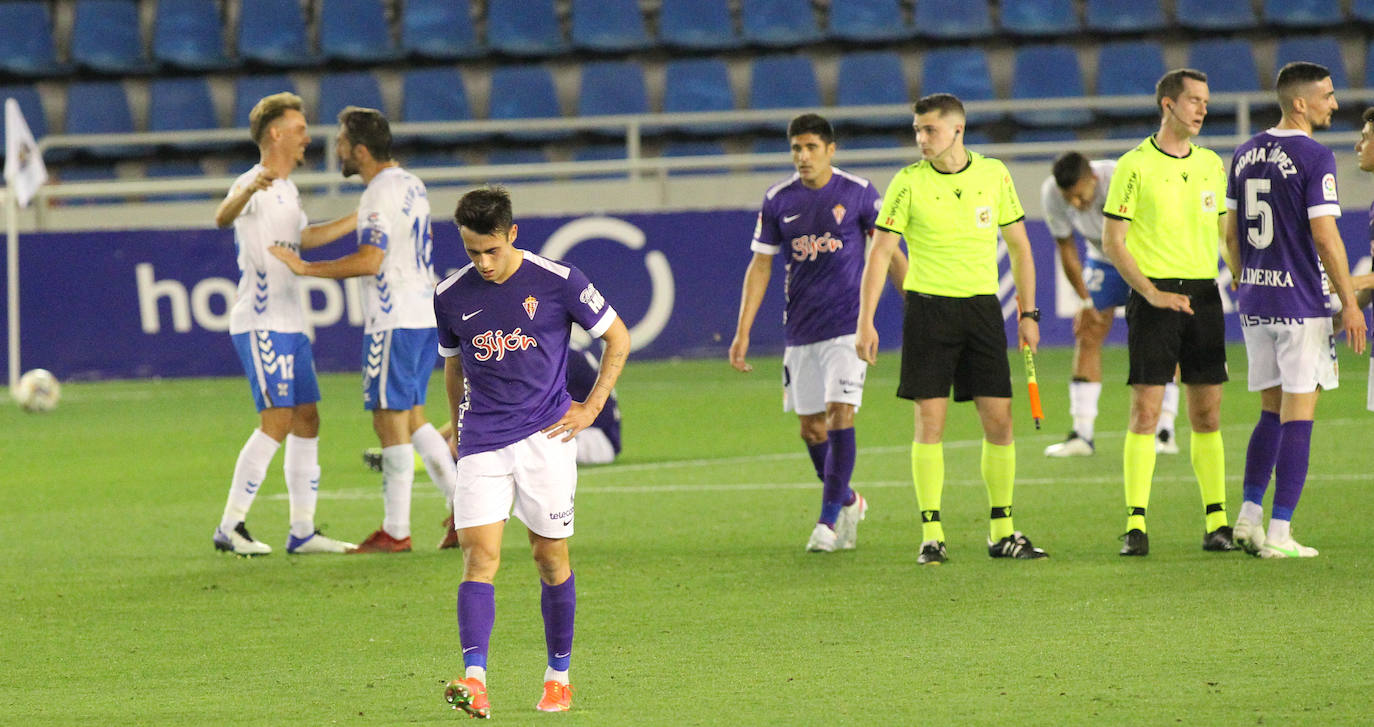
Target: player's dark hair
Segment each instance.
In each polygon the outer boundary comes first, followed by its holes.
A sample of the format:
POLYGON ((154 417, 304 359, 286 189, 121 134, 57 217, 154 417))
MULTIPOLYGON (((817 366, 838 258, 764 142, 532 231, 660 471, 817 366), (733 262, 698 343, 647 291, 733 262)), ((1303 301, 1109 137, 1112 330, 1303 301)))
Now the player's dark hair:
POLYGON ((367 148, 374 160, 379 162, 391 160, 391 148, 392 140, 388 121, 382 113, 375 109, 352 106, 346 106, 338 115, 338 121, 344 130, 344 136, 351 145, 360 145, 367 148))
POLYGON ((1070 151, 1062 154, 1053 161, 1052 172, 1057 186, 1061 189, 1068 190, 1084 178, 1092 174, 1092 168, 1089 159, 1077 151, 1070 151))
POLYGON ((961 116, 965 115, 964 107, 960 99, 956 95, 945 93, 938 93, 925 96, 916 101, 912 108, 917 115, 938 111, 942 117, 952 113, 956 113, 961 116))
POLYGON ((1374 107, 1368 107, 1363 113, 1362 118, 1362 122, 1366 124, 1369 123, 1374 122, 1374 107))
POLYGON ((1163 75, 1156 84, 1156 106, 1163 112, 1162 100, 1167 98, 1176 100, 1183 90, 1185 79, 1206 83, 1207 75, 1201 71, 1189 68, 1183 68, 1170 71, 1163 75))
POLYGON ((454 216, 456 224, 480 235, 489 235, 509 230, 513 222, 512 204, 508 190, 499 186, 489 186, 467 192, 459 201, 454 216))
POLYGON ((1317 82, 1330 77, 1330 70, 1322 65, 1310 62, 1300 61, 1286 64, 1278 73, 1276 77, 1276 89, 1282 110, 1286 112, 1291 106, 1292 102, 1297 95, 1299 88, 1307 84, 1317 82))
POLYGON ((820 138, 823 143, 828 145, 834 141, 834 134, 832 126, 828 120, 818 114, 808 113, 797 116, 791 120, 787 129, 787 136, 789 140, 797 136, 805 134, 814 134, 820 138))

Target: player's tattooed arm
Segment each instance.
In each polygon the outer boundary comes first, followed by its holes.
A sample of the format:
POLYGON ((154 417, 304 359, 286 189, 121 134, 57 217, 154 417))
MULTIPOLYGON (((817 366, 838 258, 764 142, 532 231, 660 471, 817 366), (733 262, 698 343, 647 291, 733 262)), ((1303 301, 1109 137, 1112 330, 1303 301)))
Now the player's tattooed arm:
POLYGON ((630 335, 622 320, 617 318, 601 337, 604 347, 597 379, 584 402, 573 402, 568 410, 558 422, 543 430, 550 439, 561 436, 563 441, 571 441, 577 433, 591 425, 602 410, 615 385, 627 359, 630 348, 630 335))

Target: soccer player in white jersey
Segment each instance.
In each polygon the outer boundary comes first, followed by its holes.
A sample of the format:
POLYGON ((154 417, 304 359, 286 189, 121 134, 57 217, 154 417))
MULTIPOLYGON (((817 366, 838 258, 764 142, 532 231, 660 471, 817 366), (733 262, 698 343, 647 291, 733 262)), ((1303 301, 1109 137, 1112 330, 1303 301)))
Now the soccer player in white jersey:
MULTIPOLYGON (((451 508, 456 478, 453 455, 446 441, 426 419, 424 409, 430 375, 435 368, 437 343, 432 302, 434 286, 430 208, 424 184, 392 160, 389 124, 380 111, 350 106, 340 112, 336 148, 345 178, 358 173, 367 185, 358 208, 358 250, 335 260, 306 262, 285 250, 276 253, 296 274, 330 278, 362 277, 365 326, 363 351, 364 407, 373 412, 373 425, 382 447, 384 517, 382 525, 352 551, 386 553, 410 551, 410 500, 414 479, 413 459, 417 450, 435 484, 451 508)), ((457 545, 450 520, 446 520, 440 549, 457 545)))
MULTIPOLYGON (((1068 282, 1082 301, 1082 306, 1072 322, 1075 339, 1072 379, 1070 383, 1070 413, 1074 426, 1065 440, 1047 447, 1044 454, 1051 457, 1091 456, 1094 452, 1095 422, 1102 385, 1101 348, 1112 327, 1117 307, 1126 305, 1130 288, 1102 252, 1103 206, 1116 160, 1090 161, 1079 152, 1069 151, 1054 160, 1051 175, 1042 182, 1041 195, 1047 224, 1058 246, 1061 268, 1068 282), (1086 263, 1081 262, 1074 232, 1086 241, 1086 263)), ((1156 452, 1176 455, 1178 449, 1173 429, 1178 409, 1179 391, 1176 383, 1170 382, 1166 387, 1156 435, 1156 452)))
POLYGON ((489 717, 490 706, 485 687, 488 650, 495 614, 494 578, 499 565, 504 524, 513 512, 525 524, 542 585, 541 601, 547 654, 542 696, 536 706, 540 711, 566 711, 572 706, 569 673, 577 593, 566 540, 572 535, 577 474, 575 435, 592 424, 611 394, 629 352, 630 338, 625 325, 597 289, 580 270, 512 246, 518 233, 507 192, 485 187, 465 194, 454 213, 470 263, 437 286, 433 305, 439 332, 439 351, 445 358, 445 383, 452 415, 460 433, 455 519, 464 558, 464 570, 457 597, 459 635, 465 673, 446 687, 447 701, 474 716, 489 717), (575 323, 605 344, 597 379, 583 403, 570 398, 564 377, 571 327, 575 323))
POLYGON ((314 248, 354 230, 357 216, 351 214, 328 223, 309 225, 295 185, 287 177, 302 162, 310 140, 300 98, 288 92, 262 98, 249 113, 250 133, 260 152, 260 162, 238 178, 214 214, 217 227, 233 227, 241 278, 230 314, 230 334, 245 371, 261 421, 237 456, 226 507, 212 541, 217 549, 243 555, 270 554, 271 547, 251 537, 245 525, 246 516, 278 448, 285 439, 284 472, 289 495, 290 529, 287 553, 342 552, 353 546, 324 536, 313 525, 320 471, 317 457, 319 421, 316 403, 320 398, 310 343, 304 332, 304 317, 296 279, 287 267, 267 253, 272 249, 314 248))
POLYGON ((1356 302, 1344 246, 1335 219, 1341 214, 1336 179, 1336 163, 1332 151, 1311 138, 1312 129, 1328 128, 1337 104, 1328 68, 1310 62, 1286 64, 1277 74, 1276 89, 1283 116, 1279 124, 1252 137, 1235 151, 1228 180, 1227 207, 1237 213, 1227 216, 1226 242, 1240 269, 1232 271, 1238 283, 1238 300, 1247 352, 1249 390, 1260 392, 1261 414, 1247 447, 1243 503, 1234 528, 1234 542, 1248 552, 1267 558, 1314 557, 1319 551, 1296 542, 1289 527, 1307 475, 1313 421, 1319 392, 1339 386, 1327 279, 1340 304, 1339 321, 1351 348, 1362 354, 1365 345, 1366 321, 1356 302), (1275 485, 1268 531, 1262 530, 1263 500, 1272 475, 1275 485))

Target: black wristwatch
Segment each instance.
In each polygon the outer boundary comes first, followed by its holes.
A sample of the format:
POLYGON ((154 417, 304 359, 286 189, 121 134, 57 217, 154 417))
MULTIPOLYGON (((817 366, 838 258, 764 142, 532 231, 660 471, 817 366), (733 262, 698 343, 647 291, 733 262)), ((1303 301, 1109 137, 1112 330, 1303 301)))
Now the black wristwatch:
POLYGON ((1020 312, 1020 318, 1024 319, 1027 318, 1039 323, 1041 319, 1041 310, 1037 308, 1026 311, 1020 312))

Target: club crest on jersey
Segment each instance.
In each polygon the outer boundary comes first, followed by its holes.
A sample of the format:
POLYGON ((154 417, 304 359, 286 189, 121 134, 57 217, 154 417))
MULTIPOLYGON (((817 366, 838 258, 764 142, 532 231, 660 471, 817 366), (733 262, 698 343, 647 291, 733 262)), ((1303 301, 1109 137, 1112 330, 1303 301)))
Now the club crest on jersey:
POLYGON ((529 318, 532 320, 534 318, 538 305, 538 301, 534 296, 530 295, 523 301, 522 305, 529 318))
POLYGON ((831 210, 837 224, 842 223, 847 209, 841 204, 836 204, 831 210))
POLYGON ((536 339, 522 333, 522 329, 518 327, 507 334, 501 330, 488 330, 473 337, 472 345, 479 350, 473 357, 478 361, 487 361, 494 357, 497 362, 504 359, 506 353, 525 350, 538 346, 536 339))

